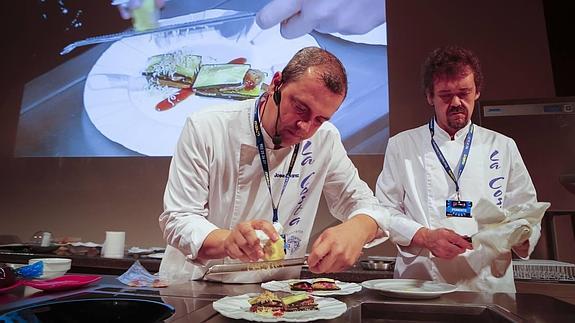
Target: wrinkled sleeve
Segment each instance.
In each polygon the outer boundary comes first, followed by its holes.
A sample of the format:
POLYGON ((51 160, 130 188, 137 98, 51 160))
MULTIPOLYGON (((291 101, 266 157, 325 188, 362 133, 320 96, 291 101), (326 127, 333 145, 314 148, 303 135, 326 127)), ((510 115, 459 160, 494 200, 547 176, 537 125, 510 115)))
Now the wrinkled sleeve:
POLYGON ((190 259, 195 259, 202 245, 208 234, 218 228, 207 220, 208 212, 209 172, 209 163, 210 150, 200 129, 201 125, 188 118, 180 137, 173 157, 171 161, 168 180, 164 195, 164 210, 159 219, 160 227, 168 244, 178 249, 190 259))
MULTIPOLYGON (((505 210, 515 205, 535 203, 537 202, 536 191, 532 181, 515 142, 511 139, 509 139, 508 149, 511 166, 509 176, 503 207, 505 210)), ((541 235, 541 223, 538 224, 532 227, 532 233, 529 239, 529 249, 528 253, 524 259, 528 259, 535 247, 541 235)))
POLYGON ((349 158, 337 132, 337 139, 332 141, 332 157, 328 167, 329 167, 323 192, 330 212, 337 218, 342 221, 353 217, 360 214, 364 214, 369 216, 378 224, 379 230, 375 239, 364 247, 371 247, 388 239, 389 215, 387 211, 380 206, 372 191, 369 187, 359 176, 357 169, 349 158))
POLYGON ((396 140, 392 137, 388 143, 385 154, 383 168, 377 180, 376 185, 375 194, 381 205, 387 209, 390 215, 390 224, 389 228, 391 240, 396 243, 402 246, 406 246, 410 245, 412 239, 415 234, 423 225, 410 219, 405 213, 404 201, 405 193, 402 178, 406 178, 405 169, 399 156, 399 147, 396 140))

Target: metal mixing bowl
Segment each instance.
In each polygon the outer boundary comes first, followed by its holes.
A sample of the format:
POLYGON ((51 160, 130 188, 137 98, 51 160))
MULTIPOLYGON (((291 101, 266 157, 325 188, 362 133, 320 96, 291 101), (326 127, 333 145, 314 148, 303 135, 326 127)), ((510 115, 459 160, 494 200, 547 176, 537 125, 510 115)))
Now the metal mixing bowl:
POLYGON ((395 259, 394 257, 377 257, 373 256, 375 257, 370 257, 366 260, 360 260, 360 264, 363 270, 369 270, 394 271, 395 259))

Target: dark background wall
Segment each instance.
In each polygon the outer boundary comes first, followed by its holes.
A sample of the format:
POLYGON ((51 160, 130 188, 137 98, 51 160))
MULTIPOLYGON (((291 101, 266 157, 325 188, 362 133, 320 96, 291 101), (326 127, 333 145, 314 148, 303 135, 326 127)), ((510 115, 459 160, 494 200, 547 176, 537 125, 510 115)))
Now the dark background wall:
MULTIPOLYGON (((11 158, 21 97, 23 79, 18 73, 26 64, 39 65, 36 74, 58 65, 39 55, 30 55, 37 50, 28 41, 36 37, 47 42, 48 31, 26 28, 21 16, 14 16, 8 25, 16 32, 5 35, 13 47, 3 48, 2 57, 6 72, 3 78, 0 117, 0 233, 15 233, 25 240, 37 230, 52 230, 57 237, 68 236, 80 237, 85 241, 103 242, 105 230, 122 230, 127 232, 127 244, 143 246, 164 245, 157 224, 157 217, 162 209, 162 198, 169 162, 168 158, 51 158, 16 159, 11 158), (28 34, 22 38, 23 29, 28 34)), ((448 44, 458 44, 472 48, 482 59, 486 80, 482 99, 518 99, 536 97, 553 97, 557 94, 574 96, 572 83, 560 72, 568 68, 572 54, 565 54, 573 45, 567 27, 549 27, 555 34, 548 36, 547 29, 563 11, 555 2, 546 22, 545 17, 550 1, 533 0, 481 1, 476 2, 447 0, 422 1, 418 0, 388 0, 388 40, 390 99, 390 125, 392 134, 422 124, 431 116, 432 111, 425 103, 420 87, 419 72, 420 65, 428 52, 436 47, 448 44)), ((383 156, 353 156, 361 175, 372 188, 382 165, 383 156)), ((315 226, 315 232, 334 223, 323 202, 315 226)), ((118 20, 115 12, 108 12, 107 16, 101 16, 112 29, 126 22, 118 20)), ((31 10, 28 0, 12 4, 14 13, 21 11, 26 16, 31 10)), ((387 245, 369 253, 392 253, 393 249, 387 245)), ((84 38, 74 34, 74 40, 84 38)))

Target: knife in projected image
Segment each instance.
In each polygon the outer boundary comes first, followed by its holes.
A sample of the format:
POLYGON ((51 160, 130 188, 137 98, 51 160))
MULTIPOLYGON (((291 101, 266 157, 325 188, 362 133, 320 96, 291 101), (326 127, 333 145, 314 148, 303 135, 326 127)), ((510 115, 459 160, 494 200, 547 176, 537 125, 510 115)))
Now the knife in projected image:
POLYGON ((215 25, 230 21, 238 20, 255 17, 256 13, 250 12, 240 12, 234 14, 218 17, 169 25, 161 26, 153 29, 141 31, 136 31, 132 29, 124 32, 92 37, 69 44, 61 51, 60 55, 64 55, 70 52, 76 48, 82 46, 90 45, 114 41, 129 37, 168 31, 176 29, 185 29, 215 25))

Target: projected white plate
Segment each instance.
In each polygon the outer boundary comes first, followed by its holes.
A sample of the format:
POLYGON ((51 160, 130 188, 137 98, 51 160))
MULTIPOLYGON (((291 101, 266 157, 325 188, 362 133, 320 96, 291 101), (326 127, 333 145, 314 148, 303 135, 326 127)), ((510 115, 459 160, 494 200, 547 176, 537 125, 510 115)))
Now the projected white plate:
MULTIPOLYGON (((174 51, 184 47, 192 48, 194 54, 202 56, 202 63, 226 63, 238 57, 246 58, 251 67, 267 73, 265 83, 269 84, 274 72, 281 70, 289 60, 299 49, 309 46, 317 46, 317 42, 309 35, 291 40, 284 39, 279 33, 279 26, 263 31, 254 23, 253 17, 237 21, 230 21, 214 27, 126 38, 115 43, 103 53, 89 73, 84 91, 84 105, 89 118, 98 130, 109 139, 142 154, 152 156, 171 156, 186 118, 190 113, 210 106, 231 103, 231 100, 196 96, 190 96, 170 110, 160 112, 155 110, 155 105, 167 97, 169 93, 147 89, 145 80, 141 75, 147 64, 147 59, 151 56, 174 51)), ((226 10, 210 10, 208 11, 171 19, 163 24, 171 24, 191 20, 196 20, 230 15, 237 12, 226 10)))
POLYGON ((218 312, 224 316, 235 319, 242 319, 251 321, 266 322, 276 322, 280 321, 293 322, 305 322, 323 319, 332 319, 340 316, 347 311, 347 304, 332 298, 320 297, 315 297, 315 301, 318 305, 318 310, 295 312, 286 312, 282 317, 267 317, 250 312, 250 305, 248 300, 258 294, 245 294, 237 296, 229 296, 218 300, 213 303, 213 308, 218 312))
POLYGON ((364 281, 361 285, 365 288, 378 291, 387 296, 406 298, 424 299, 431 298, 435 298, 445 294, 453 292, 456 290, 456 286, 450 284, 438 282, 412 279, 376 279, 374 280, 364 281))

